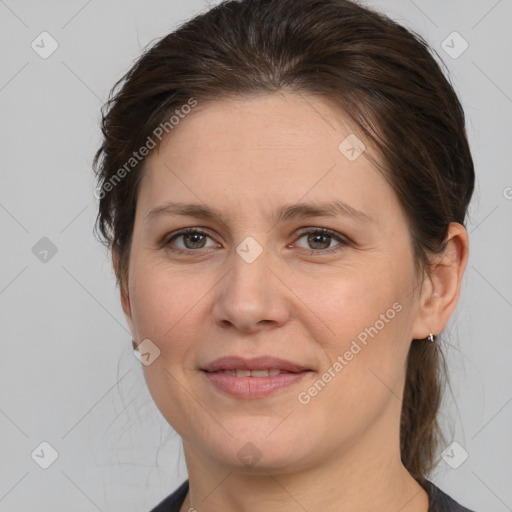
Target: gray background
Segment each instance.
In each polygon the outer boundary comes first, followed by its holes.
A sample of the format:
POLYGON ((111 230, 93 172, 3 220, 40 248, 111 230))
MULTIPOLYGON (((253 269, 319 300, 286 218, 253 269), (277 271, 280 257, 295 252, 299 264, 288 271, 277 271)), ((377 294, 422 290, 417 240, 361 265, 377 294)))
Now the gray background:
MULTIPOLYGON (((151 508, 187 477, 180 440, 159 414, 147 390, 139 363, 132 353, 130 335, 123 316, 108 254, 91 233, 97 209, 90 161, 100 142, 100 108, 114 82, 126 71, 145 46, 209 5, 199 0, 101 1, 56 1, 0 0, 0 42, 3 60, 0 71, 1 151, 0 221, 2 240, 0 255, 0 322, 1 328, 0 393, 0 511, 143 511, 151 508), (60 46, 45 60, 30 47, 43 30, 49 32, 60 46), (45 440, 58 452, 58 458, 47 470, 38 466, 50 457, 49 449, 38 447, 45 440), (44 255, 47 236, 58 252, 44 255)), ((447 63, 452 81, 463 102, 477 171, 477 186, 470 210, 470 257, 459 304, 443 339, 451 370, 453 394, 446 397, 442 415, 449 440, 459 443, 469 456, 456 470, 443 459, 430 478, 454 497, 479 512, 512 510, 511 464, 512 448, 512 342, 508 321, 512 314, 511 238, 512 226, 512 176, 510 165, 512 95, 510 63, 512 59, 512 1, 385 0, 368 2, 424 36, 447 63), (446 53, 440 44, 455 30, 470 44, 467 50, 455 59, 446 53)), ((460 462, 461 448, 447 454, 460 462)), ((462 42, 447 39, 455 52, 462 42)))

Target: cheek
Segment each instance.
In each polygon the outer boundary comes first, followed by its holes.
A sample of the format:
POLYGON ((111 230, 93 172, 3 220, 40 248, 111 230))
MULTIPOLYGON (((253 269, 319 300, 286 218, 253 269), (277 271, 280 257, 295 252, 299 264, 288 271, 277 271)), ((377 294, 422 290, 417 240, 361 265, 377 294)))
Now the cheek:
POLYGON ((140 340, 149 339, 159 348, 160 354, 151 364, 142 366, 147 387, 157 407, 166 419, 180 435, 186 435, 190 418, 196 417, 202 411, 190 397, 191 392, 188 372, 186 367, 196 345, 195 341, 198 337, 199 324, 195 316, 201 304, 200 300, 204 293, 199 285, 200 280, 192 276, 188 278, 181 273, 172 271, 157 264, 148 263, 139 267, 130 289, 132 316, 140 340))
POLYGON ((191 275, 187 277, 184 273, 166 268, 161 264, 149 262, 145 263, 141 262, 134 276, 133 284, 130 288, 130 299, 134 321, 140 338, 149 338, 159 346, 160 350, 164 351, 169 343, 187 322, 187 317, 193 313, 194 307, 201 297, 197 276, 191 275))
POLYGON ((350 341, 359 337, 362 342, 369 336, 368 330, 375 334, 375 323, 380 338, 386 338, 383 333, 392 331, 393 324, 397 324, 400 316, 398 310, 403 297, 402 286, 394 272, 388 265, 373 260, 372 264, 342 270, 336 274, 325 275, 314 281, 308 280, 294 286, 298 296, 303 298, 305 305, 322 321, 318 326, 329 334, 319 338, 329 350, 343 350, 350 341))
POLYGON ((322 390, 323 397, 316 403, 329 404, 335 403, 356 414, 374 414, 394 395, 400 396, 405 361, 409 344, 406 333, 410 320, 408 285, 411 277, 406 266, 399 273, 397 265, 383 261, 337 277, 320 281, 322 285, 311 289, 302 288, 296 295, 308 297, 307 305, 322 321, 312 334, 317 343, 321 344, 324 352, 320 377, 324 376, 328 383, 322 390))

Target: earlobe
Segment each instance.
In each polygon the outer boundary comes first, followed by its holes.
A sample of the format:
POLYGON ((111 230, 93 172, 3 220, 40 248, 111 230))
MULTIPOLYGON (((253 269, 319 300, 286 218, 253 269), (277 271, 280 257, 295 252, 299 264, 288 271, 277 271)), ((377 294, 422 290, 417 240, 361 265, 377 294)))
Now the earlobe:
POLYGON ((449 226, 444 250, 440 254, 433 256, 433 263, 431 272, 425 278, 423 285, 424 289, 420 299, 420 310, 414 324, 413 333, 413 339, 423 339, 431 333, 438 334, 442 332, 455 309, 459 298, 462 279, 468 260, 469 246, 467 232, 461 224, 452 222, 449 226))

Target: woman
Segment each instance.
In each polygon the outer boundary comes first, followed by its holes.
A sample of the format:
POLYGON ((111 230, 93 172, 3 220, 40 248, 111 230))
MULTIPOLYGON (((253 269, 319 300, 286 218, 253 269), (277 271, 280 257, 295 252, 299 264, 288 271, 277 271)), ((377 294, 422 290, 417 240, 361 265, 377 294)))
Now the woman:
POLYGON ((474 186, 474 172, 460 102, 421 38, 383 16, 347 0, 229 0, 194 18, 149 48, 114 89, 103 116, 104 141, 95 158, 99 199, 98 230, 111 252, 123 306, 150 393, 165 419, 182 437, 189 479, 153 511, 344 511, 366 510, 413 512, 468 511, 426 479, 439 449, 447 446, 435 419, 441 401, 443 360, 437 339, 455 309, 468 256, 468 236, 463 224, 474 186))

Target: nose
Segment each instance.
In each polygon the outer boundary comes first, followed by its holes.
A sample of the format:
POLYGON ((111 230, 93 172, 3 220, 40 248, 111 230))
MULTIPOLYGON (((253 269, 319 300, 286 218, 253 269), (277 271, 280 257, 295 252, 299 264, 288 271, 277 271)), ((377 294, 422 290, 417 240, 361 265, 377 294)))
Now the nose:
POLYGON ((234 252, 228 263, 230 271, 215 289, 217 293, 212 311, 215 323, 224 328, 231 328, 248 333, 255 332, 263 328, 278 327, 284 325, 290 317, 291 305, 289 298, 290 295, 275 265, 271 265, 270 258, 264 250, 255 261, 249 262, 243 259, 238 253, 234 252))

